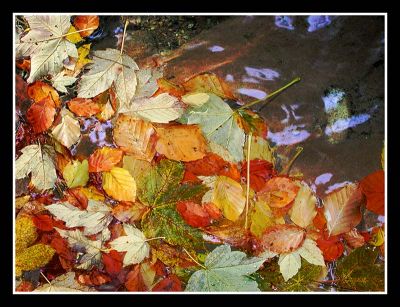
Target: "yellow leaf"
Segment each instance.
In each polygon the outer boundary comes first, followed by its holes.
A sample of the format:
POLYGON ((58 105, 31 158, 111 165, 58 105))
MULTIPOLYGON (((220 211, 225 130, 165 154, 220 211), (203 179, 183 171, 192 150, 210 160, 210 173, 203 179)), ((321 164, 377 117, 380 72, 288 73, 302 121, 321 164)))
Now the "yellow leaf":
POLYGON ((313 194, 311 189, 305 184, 299 184, 298 185, 300 188, 295 199, 292 207, 290 210, 290 219, 297 225, 304 228, 311 224, 313 220, 317 213, 316 209, 317 199, 313 194))
POLYGON ((251 217, 251 222, 250 229, 251 233, 260 238, 266 228, 278 224, 285 224, 283 217, 275 218, 274 214, 266 202, 262 201, 256 201, 253 213, 251 217))
POLYGON ((134 157, 130 156, 124 156, 123 159, 123 168, 129 171, 129 172, 133 178, 137 181, 141 178, 145 177, 151 169, 151 163, 147 161, 143 160, 135 159, 134 157))
POLYGON ((17 218, 15 225, 15 245, 16 253, 20 252, 31 245, 36 240, 38 236, 36 230, 36 228, 31 218, 26 216, 22 216, 24 217, 17 218))
POLYGON ((241 185, 237 182, 230 178, 225 176, 219 176, 216 181, 215 184, 212 197, 212 201, 217 207, 223 211, 224 216, 228 219, 232 221, 236 221, 244 210, 246 199, 243 193, 243 189, 241 185))
POLYGON ((25 195, 27 196, 22 196, 15 199, 15 208, 17 209, 21 209, 30 199, 30 195, 25 195))
MULTIPOLYGON (((265 160, 271 163, 275 166, 274 152, 274 148, 271 148, 268 141, 260 137, 255 136, 251 140, 251 145, 250 160, 259 159, 265 160)), ((247 148, 248 144, 248 140, 246 137, 246 141, 244 147, 245 148, 247 148)), ((247 151, 246 149, 244 153, 247 161, 247 151)))
POLYGON ((372 238, 369 243, 377 247, 382 245, 383 244, 384 244, 385 237, 384 236, 384 232, 382 228, 380 228, 377 233, 376 232, 372 238))
POLYGON ((24 250, 19 254, 16 255, 15 262, 16 268, 15 273, 16 271, 16 276, 20 276, 23 271, 31 271, 39 268, 44 266, 54 257, 55 251, 51 246, 40 243, 32 246, 24 250))
POLYGON ((100 201, 104 201, 105 197, 104 199, 103 193, 102 195, 94 186, 90 186, 88 187, 84 187, 79 189, 85 194, 85 196, 89 199, 100 201))
POLYGON ((107 172, 103 172, 103 187, 107 194, 117 200, 122 201, 130 201, 134 202, 136 197, 136 183, 134 179, 127 170, 119 167, 114 167, 111 171, 107 172))
POLYGON ((83 40, 81 36, 77 31, 75 27, 71 25, 71 26, 68 32, 67 33, 66 39, 72 43, 76 44, 77 43, 81 42, 83 40))
POLYGON ((207 93, 190 93, 183 96, 182 97, 182 101, 186 104, 190 106, 199 107, 206 103, 210 97, 207 93))

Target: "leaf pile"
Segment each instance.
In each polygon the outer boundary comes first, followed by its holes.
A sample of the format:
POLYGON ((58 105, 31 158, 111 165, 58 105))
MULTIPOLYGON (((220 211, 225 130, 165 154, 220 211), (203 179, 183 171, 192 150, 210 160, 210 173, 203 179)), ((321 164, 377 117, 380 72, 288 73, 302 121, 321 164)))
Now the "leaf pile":
MULTIPOLYGON (((162 78, 162 69, 140 67, 122 49, 90 50, 91 38, 100 24, 97 16, 32 16, 23 16, 27 28, 18 34, 16 53, 18 63, 25 61, 31 65, 19 66, 18 97, 24 97, 31 104, 25 108, 18 107, 18 124, 15 172, 17 183, 16 212, 16 277, 24 289, 43 292, 118 291, 198 291, 207 292, 230 291, 248 292, 263 291, 315 291, 327 284, 328 262, 338 260, 335 272, 337 290, 383 291, 384 225, 372 230, 361 229, 361 222, 365 213, 383 214, 383 170, 356 183, 348 184, 319 200, 304 178, 287 176, 275 160, 275 149, 267 140, 267 122, 246 107, 232 108, 226 99, 236 100, 228 86, 214 74, 201 74, 182 84, 173 84, 162 78), (33 275, 40 276, 28 287, 33 275), (87 147, 88 137, 95 145, 87 147), (85 150, 78 153, 77 148, 86 146, 85 150)), ((293 82, 274 93, 282 92, 293 82)))

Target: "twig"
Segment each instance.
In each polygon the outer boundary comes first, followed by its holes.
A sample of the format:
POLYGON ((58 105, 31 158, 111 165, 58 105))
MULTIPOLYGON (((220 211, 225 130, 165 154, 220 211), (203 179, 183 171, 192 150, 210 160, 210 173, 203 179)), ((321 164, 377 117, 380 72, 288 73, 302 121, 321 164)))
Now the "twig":
POLYGON ((291 167, 295 160, 296 160, 303 150, 303 147, 300 146, 296 148, 296 152, 294 156, 285 167, 280 173, 281 174, 287 174, 289 171, 291 167))
POLYGON ((124 47, 125 38, 126 34, 126 30, 129 23, 129 22, 128 18, 125 22, 124 28, 122 41, 121 46, 120 54, 122 55, 124 47))
POLYGON ((187 250, 183 247, 183 249, 188 256, 198 265, 204 269, 207 269, 204 265, 200 264, 197 260, 193 258, 187 250))
POLYGON ((250 132, 248 136, 248 140, 247 155, 247 165, 246 184, 246 197, 245 216, 245 230, 247 230, 248 220, 248 212, 249 202, 250 182, 250 157, 251 149, 252 133, 250 132))
POLYGON ((155 238, 146 239, 145 242, 151 241, 152 240, 161 239, 165 239, 165 237, 153 237, 155 238))
POLYGON ((262 99, 258 99, 254 101, 240 107, 241 108, 236 109, 236 111, 239 111, 243 109, 248 108, 254 105, 259 103, 270 99, 278 94, 282 92, 293 85, 301 80, 301 78, 299 77, 297 77, 287 84, 279 89, 273 92, 266 97, 262 99))

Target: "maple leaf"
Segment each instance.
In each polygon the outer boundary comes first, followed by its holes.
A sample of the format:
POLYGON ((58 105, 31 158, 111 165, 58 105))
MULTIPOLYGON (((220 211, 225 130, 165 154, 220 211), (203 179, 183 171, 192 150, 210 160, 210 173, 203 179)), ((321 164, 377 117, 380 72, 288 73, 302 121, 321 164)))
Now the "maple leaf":
POLYGON ((140 230, 129 224, 125 224, 123 225, 126 236, 122 236, 110 242, 111 248, 117 251, 122 252, 126 252, 123 261, 123 265, 126 266, 142 262, 145 258, 149 256, 150 248, 149 244, 146 242, 148 241, 144 235, 140 230))
POLYGON ((194 161, 202 158, 206 155, 207 145, 206 141, 197 125, 169 125, 171 126, 159 127, 156 128, 158 139, 156 145, 156 150, 157 152, 165 155, 168 159, 180 161, 194 161))
POLYGON ((75 82, 77 79, 76 77, 65 75, 65 72, 60 72, 51 79, 52 84, 59 92, 66 93, 68 92, 66 86, 70 86, 75 83, 75 82))
POLYGON ((122 71, 125 69, 137 70, 138 66, 129 56, 122 54, 119 50, 108 48, 105 50, 98 50, 93 53, 94 58, 93 62, 89 64, 89 72, 83 75, 79 83, 78 92, 78 98, 91 98, 107 90, 111 87, 112 83, 116 81, 122 71))
POLYGON ((137 73, 137 86, 135 94, 133 100, 137 100, 150 97, 157 92, 158 88, 157 78, 158 79, 163 76, 162 75, 161 71, 158 69, 153 69, 147 68, 149 69, 140 69, 137 73))
POLYGON ((339 190, 333 192, 324 198, 323 201, 325 210, 324 212, 327 222, 327 227, 330 235, 336 235, 350 231, 352 229, 359 224, 362 219, 360 209, 362 198, 362 194, 357 184, 349 184, 339 190))
POLYGON ((384 171, 380 170, 369 175, 364 178, 360 181, 360 185, 362 192, 366 197, 367 202, 366 205, 367 209, 377 214, 384 215, 384 204, 385 200, 384 193, 384 171))
POLYGON ((71 228, 74 227, 84 227, 83 235, 91 235, 96 234, 104 230, 110 223, 112 219, 111 213, 111 209, 105 204, 99 201, 89 199, 87 208, 85 210, 81 210, 67 202, 53 204, 45 207, 47 210, 58 219, 66 222, 66 226, 71 228))
POLYGON ((213 250, 207 257, 204 264, 203 269, 195 272, 191 276, 186 287, 185 291, 198 291, 202 292, 221 291, 260 291, 258 287, 257 282, 249 278, 248 275, 258 270, 265 260, 264 258, 252 257, 254 258, 247 258, 245 253, 238 251, 232 251, 229 245, 221 245, 213 250))
POLYGON ((314 218, 317 214, 316 208, 317 200, 309 186, 304 183, 299 183, 300 188, 294 201, 293 205, 290 210, 290 219, 297 225, 304 228, 311 224, 314 218))
POLYGON ((59 142, 66 147, 69 148, 76 143, 77 143, 80 138, 81 134, 80 128, 79 121, 74 118, 72 114, 68 110, 64 109, 61 112, 62 119, 60 124, 59 124, 52 130, 51 135, 59 142))
POLYGON ((89 173, 88 169, 89 169, 88 161, 86 159, 81 162, 77 160, 72 161, 68 163, 65 167, 63 171, 63 177, 66 181, 67 185, 69 188, 73 188, 86 185, 89 179, 89 173))
POLYGON ((188 124, 198 124, 201 128, 205 137, 210 141, 214 142, 226 148, 235 160, 237 162, 243 160, 243 147, 245 140, 245 135, 242 129, 240 129, 236 121, 233 110, 219 97, 213 94, 209 94, 209 99, 206 103, 199 107, 190 107, 179 120, 181 123, 188 124))
POLYGON ((124 114, 120 114, 116 121, 113 132, 113 137, 116 144, 124 151, 135 158, 150 161, 153 159, 156 151, 156 132, 152 124, 146 121, 124 114))
POLYGON ((122 158, 123 154, 121 150, 113 148, 107 147, 103 147, 97 150, 90 155, 88 162, 89 162, 89 172, 93 172, 110 171, 115 165, 119 163, 122 158))
POLYGON ((124 201, 130 201, 134 202, 136 198, 136 183, 134 179, 127 170, 118 167, 114 167, 108 172, 103 172, 103 188, 106 192, 110 196, 117 200, 124 201))
POLYGON ((47 74, 54 75, 60 72, 63 67, 63 61, 69 56, 74 58, 78 57, 77 49, 73 43, 69 42, 66 38, 71 25, 70 22, 70 16, 66 15, 51 15, 47 16, 43 15, 33 15, 29 16, 25 16, 30 28, 29 32, 24 36, 20 38, 20 42, 17 43, 17 48, 16 53, 17 57, 22 56, 31 56, 31 68, 30 75, 27 81, 30 83, 39 78, 47 74))
POLYGON ((35 289, 33 292, 82 292, 97 291, 92 288, 82 285, 76 281, 74 272, 68 272, 61 275, 52 280, 51 283, 47 283, 35 289))
POLYGON ((53 123, 56 112, 55 106, 54 102, 50 96, 48 96, 40 101, 35 103, 31 105, 27 112, 27 118, 29 122, 32 126, 35 133, 40 133, 45 131, 49 129, 53 123))
POLYGON ((16 160, 15 165, 15 178, 20 179, 24 178, 31 173, 31 182, 34 187, 41 191, 49 189, 53 187, 57 178, 53 157, 55 153, 53 148, 47 145, 43 146, 39 144, 40 145, 29 145, 25 147, 21 150, 21 156, 16 160))

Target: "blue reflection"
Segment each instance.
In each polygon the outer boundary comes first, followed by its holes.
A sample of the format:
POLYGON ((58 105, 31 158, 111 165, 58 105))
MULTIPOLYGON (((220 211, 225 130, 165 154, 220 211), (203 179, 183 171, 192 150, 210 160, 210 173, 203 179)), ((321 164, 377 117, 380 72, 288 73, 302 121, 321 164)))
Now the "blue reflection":
POLYGON ((210 50, 212 52, 220 52, 224 51, 224 48, 220 46, 216 45, 213 46, 208 48, 208 50, 210 50))
POLYGON ((294 30, 293 22, 293 18, 289 16, 275 16, 275 24, 277 27, 284 28, 290 30, 294 30))
POLYGON ((256 98, 258 99, 262 99, 266 97, 267 95, 264 91, 256 89, 242 88, 240 88, 236 91, 239 92, 241 94, 246 95, 250 97, 256 98))
POLYGON ((339 102, 344 98, 345 94, 345 92, 341 90, 337 89, 334 89, 330 91, 326 96, 322 97, 323 103, 324 101, 325 111, 327 112, 336 108, 337 107, 339 102))
POLYGON ((268 138, 278 146, 285 145, 291 145, 299 143, 307 139, 311 135, 307 130, 303 129, 299 129, 299 128, 303 128, 306 126, 304 124, 300 125, 291 125, 287 127, 284 128, 284 130, 277 132, 268 131, 268 138))
POLYGON ((365 122, 370 118, 370 114, 358 114, 360 115, 355 115, 349 118, 341 119, 335 121, 332 125, 328 126, 325 130, 326 135, 330 135, 333 133, 337 133, 356 126, 365 122))
POLYGON ((317 30, 325 27, 331 24, 331 21, 330 16, 322 15, 312 15, 307 18, 308 24, 309 22, 308 32, 313 32, 317 30))
POLYGON ((267 68, 261 68, 245 67, 245 70, 248 75, 248 76, 257 78, 259 79, 271 81, 279 77, 280 75, 277 71, 267 68))

